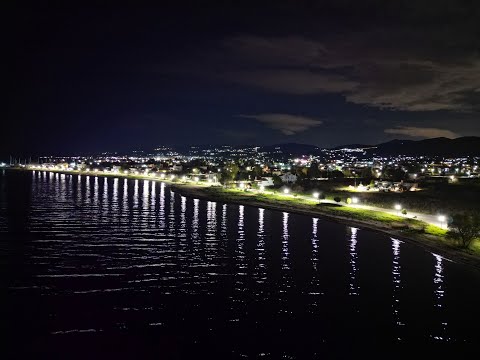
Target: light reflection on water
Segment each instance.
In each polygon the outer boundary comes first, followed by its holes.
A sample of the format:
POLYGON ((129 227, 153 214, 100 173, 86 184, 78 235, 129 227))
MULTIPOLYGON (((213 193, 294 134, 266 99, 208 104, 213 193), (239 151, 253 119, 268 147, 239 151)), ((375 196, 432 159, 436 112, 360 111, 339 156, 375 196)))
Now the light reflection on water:
MULTIPOLYGON (((421 249, 383 235, 310 217, 250 207, 189 198, 173 192, 165 184, 146 180, 133 180, 57 174, 41 171, 30 175, 31 198, 24 212, 30 236, 22 250, 19 264, 26 275, 12 278, 11 282, 14 296, 19 296, 18 311, 25 311, 27 324, 32 317, 42 324, 44 332, 58 336, 65 333, 137 329, 145 324, 160 329, 194 329, 200 333, 248 335, 264 338, 268 335, 279 339, 276 346, 286 346, 290 337, 308 348, 306 341, 312 333, 312 344, 331 341, 337 330, 348 338, 350 326, 364 320, 362 314, 381 314, 368 319, 369 329, 359 336, 409 340, 409 324, 414 321, 416 334, 437 341, 471 340, 458 322, 464 316, 474 323, 475 317, 469 314, 467 306, 458 306, 447 294, 467 272, 435 254, 433 267, 429 261, 432 255, 421 249), (422 276, 408 276, 411 271, 435 275, 424 282, 422 276), (418 298, 414 303, 420 311, 400 299, 418 298), (37 296, 47 300, 34 307, 30 305, 37 296), (40 311, 55 315, 45 319, 40 311), (440 326, 432 330, 432 323, 440 326), (384 319, 392 319, 390 325, 384 319)), ((4 214, 12 205, 3 192, 0 197, 0 214, 4 214)), ((3 216, 0 220, 0 231, 12 230, 15 223, 3 216)), ((6 192, 4 176, 0 180, 0 190, 6 192)), ((468 291, 476 291, 477 284, 469 286, 468 291)), ((457 300, 462 304, 475 298, 457 300)), ((479 279, 469 274, 471 283, 479 279)))
POLYGON ((351 226, 350 231, 350 263, 351 267, 350 274, 350 280, 349 295, 354 296, 359 296, 359 287, 357 283, 357 253, 356 247, 357 245, 357 233, 358 229, 351 226))
POLYGON ((451 339, 447 332, 448 322, 445 317, 444 310, 444 301, 445 291, 444 276, 443 274, 444 270, 444 266, 443 264, 444 260, 441 256, 436 254, 432 254, 435 259, 435 271, 433 280, 434 284, 434 294, 435 300, 434 305, 437 310, 438 315, 440 323, 440 326, 436 334, 430 336, 437 341, 450 341, 451 339))
MULTIPOLYGON (((401 281, 401 276, 400 253, 400 246, 402 243, 400 240, 392 238, 393 262, 392 268, 393 288, 393 294, 392 298, 393 300, 392 304, 393 316, 396 325, 400 327, 404 325, 400 318, 400 301, 399 296, 402 288, 401 281)), ((400 329, 397 338, 398 340, 402 340, 400 329)))

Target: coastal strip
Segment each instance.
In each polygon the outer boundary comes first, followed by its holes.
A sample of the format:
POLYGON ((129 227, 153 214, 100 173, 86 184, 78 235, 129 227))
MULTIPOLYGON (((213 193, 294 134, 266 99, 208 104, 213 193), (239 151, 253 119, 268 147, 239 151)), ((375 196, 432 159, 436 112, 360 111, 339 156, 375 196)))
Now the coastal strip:
POLYGON ((177 178, 159 178, 152 175, 75 171, 51 169, 21 169, 21 171, 40 171, 85 176, 92 176, 146 180, 167 183, 173 191, 183 196, 212 201, 258 207, 276 211, 280 211, 321 218, 351 226, 368 229, 382 233, 422 247, 426 250, 432 252, 455 262, 468 265, 480 271, 480 251, 466 251, 455 246, 445 238, 446 230, 431 225, 419 220, 393 215, 379 211, 367 210, 317 201, 298 198, 293 194, 283 195, 266 192, 261 193, 236 189, 229 189, 221 186, 198 182, 192 182, 182 181, 177 178))

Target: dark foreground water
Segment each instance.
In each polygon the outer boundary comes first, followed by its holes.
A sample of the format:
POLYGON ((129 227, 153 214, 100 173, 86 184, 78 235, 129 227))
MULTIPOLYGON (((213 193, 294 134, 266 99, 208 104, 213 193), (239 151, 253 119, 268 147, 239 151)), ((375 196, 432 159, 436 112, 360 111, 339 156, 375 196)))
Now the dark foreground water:
POLYGON ((29 353, 50 358, 70 358, 87 354, 118 354, 139 358, 154 353, 160 358, 314 358, 326 352, 337 357, 386 344, 394 349, 401 345, 427 344, 438 346, 451 343, 461 345, 478 341, 480 278, 478 273, 408 243, 377 233, 306 216, 186 198, 174 193, 164 184, 147 181, 65 175, 42 172, 24 172, 0 171, 0 228, 3 295, 2 307, 9 357, 29 353))

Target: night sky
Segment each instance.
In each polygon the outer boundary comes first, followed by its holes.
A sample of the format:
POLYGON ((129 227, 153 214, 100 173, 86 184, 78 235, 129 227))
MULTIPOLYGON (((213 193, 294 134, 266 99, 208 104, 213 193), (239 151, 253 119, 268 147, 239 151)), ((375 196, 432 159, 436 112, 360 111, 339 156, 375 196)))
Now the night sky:
POLYGON ((276 2, 261 6, 259 2, 234 6, 180 1, 158 8, 16 8, 4 11, 6 40, 3 45, 7 50, 3 55, 7 101, 2 123, 0 154, 35 155, 142 149, 149 149, 157 145, 214 144, 270 144, 290 142, 306 143, 326 147, 351 143, 375 144, 395 138, 416 139, 441 136, 454 137, 480 134, 480 3, 473 1, 337 1, 276 2))

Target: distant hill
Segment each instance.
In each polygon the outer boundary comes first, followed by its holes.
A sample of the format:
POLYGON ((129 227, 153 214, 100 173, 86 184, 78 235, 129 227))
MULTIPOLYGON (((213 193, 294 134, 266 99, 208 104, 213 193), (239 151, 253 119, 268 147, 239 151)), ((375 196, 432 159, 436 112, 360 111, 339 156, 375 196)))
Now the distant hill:
POLYGON ((473 156, 480 155, 480 137, 462 137, 454 139, 450 139, 441 137, 416 141, 412 140, 394 140, 377 145, 374 149, 368 150, 374 153, 384 155, 418 155, 441 156, 473 156))
POLYGON ((313 145, 294 143, 285 143, 283 144, 277 144, 265 146, 260 147, 260 151, 267 152, 274 152, 280 150, 285 154, 298 155, 313 154, 317 154, 322 150, 318 147, 313 145))
POLYGON ((346 145, 343 145, 332 148, 333 150, 346 149, 358 149, 371 148, 372 146, 373 145, 357 144, 350 144, 346 145))

